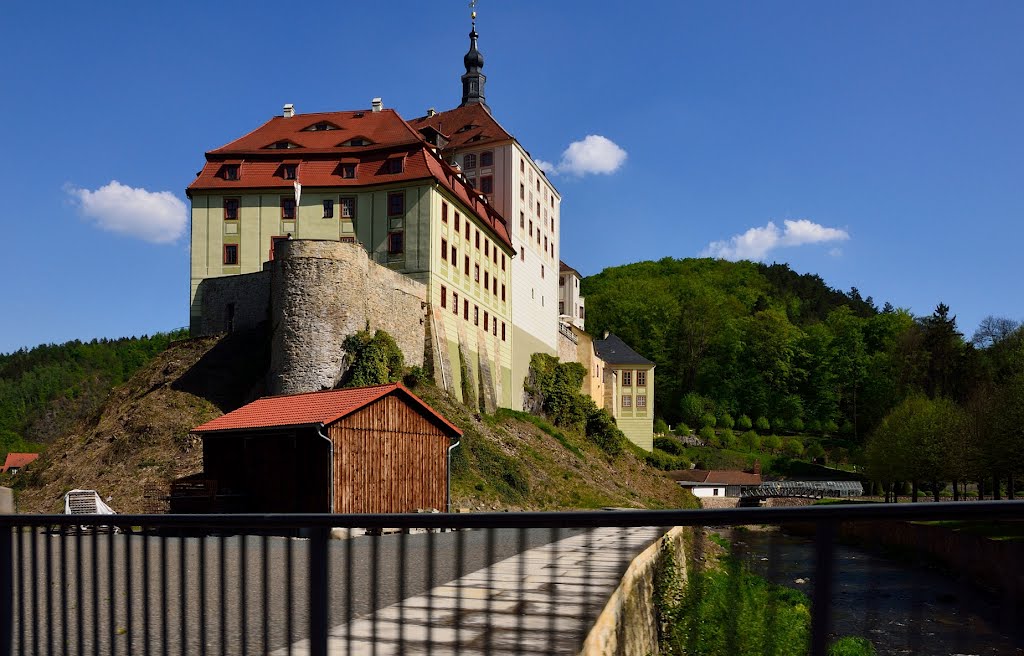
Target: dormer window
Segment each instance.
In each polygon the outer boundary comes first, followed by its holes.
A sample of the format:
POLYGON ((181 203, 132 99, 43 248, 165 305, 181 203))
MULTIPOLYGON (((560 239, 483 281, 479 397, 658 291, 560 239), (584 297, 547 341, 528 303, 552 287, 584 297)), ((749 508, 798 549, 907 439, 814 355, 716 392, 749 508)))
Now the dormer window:
POLYGON ((358 136, 343 142, 339 145, 342 147, 356 147, 367 146, 372 145, 373 142, 366 138, 361 136, 358 136))
POLYGON ((355 179, 356 175, 356 165, 353 163, 342 163, 340 166, 340 174, 342 178, 347 179, 355 179))
POLYGON ((281 168, 281 174, 283 179, 288 180, 296 180, 297 164, 284 164, 281 168))
POLYGON ((463 157, 464 169, 475 169, 477 165, 477 158, 475 154, 468 154, 463 157))
POLYGON ((466 124, 457 130, 457 133, 462 133, 480 127, 479 125, 473 124, 466 124))
POLYGON ((325 131, 338 130, 338 126, 326 121, 321 121, 308 126, 303 131, 317 132, 321 131, 325 131))
POLYGON ((404 169, 404 157, 393 157, 385 160, 383 167, 382 172, 386 174, 395 174, 402 173, 404 169))
POLYGON ((297 144, 287 140, 282 140, 273 143, 267 146, 266 149, 289 149, 300 148, 297 144))
POLYGON ((228 164, 221 167, 220 176, 227 181, 237 181, 239 178, 239 165, 235 164, 228 164))

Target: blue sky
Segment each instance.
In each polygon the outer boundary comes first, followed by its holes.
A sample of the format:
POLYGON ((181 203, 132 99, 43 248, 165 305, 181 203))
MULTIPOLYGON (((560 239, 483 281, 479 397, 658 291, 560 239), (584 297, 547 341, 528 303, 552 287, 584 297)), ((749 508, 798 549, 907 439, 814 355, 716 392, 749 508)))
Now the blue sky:
MULTIPOLYGON (((553 179, 563 196, 562 257, 585 274, 637 260, 712 254, 787 262, 797 271, 818 273, 830 284, 927 314, 940 300, 950 305, 968 336, 988 313, 1024 319, 1018 251, 1024 240, 1024 45, 1024 4, 1017 2, 859 2, 637 3, 480 0, 478 10, 488 101, 496 116, 536 158, 558 164, 569 145, 599 135, 625 152, 625 159, 591 153, 610 173, 573 173, 585 159, 570 157, 553 179)), ((365 108, 375 95, 408 118, 458 104, 469 13, 466 0, 427 2, 68 3, 59 10, 45 3, 8 3, 0 23, 0 78, 7 124, 0 166, 0 188, 11 209, 3 214, 5 288, 0 323, 0 352, 47 342, 149 333, 188 324, 188 237, 173 238, 178 208, 167 194, 153 201, 164 210, 138 217, 122 207, 100 225, 85 213, 111 213, 88 194, 117 181, 131 189, 168 192, 186 204, 184 190, 203 163, 203 154, 254 128, 292 102, 299 112, 365 108)))

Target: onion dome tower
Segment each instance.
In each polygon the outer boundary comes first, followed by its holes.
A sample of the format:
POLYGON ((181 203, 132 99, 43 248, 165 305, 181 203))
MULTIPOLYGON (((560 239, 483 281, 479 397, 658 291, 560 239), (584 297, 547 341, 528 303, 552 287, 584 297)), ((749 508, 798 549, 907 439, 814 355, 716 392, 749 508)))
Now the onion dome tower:
POLYGON ((472 28, 470 34, 470 48, 464 57, 464 62, 466 73, 461 77, 462 83, 462 101, 460 107, 472 104, 480 104, 489 111, 485 98, 484 86, 487 78, 482 72, 484 61, 483 56, 478 49, 478 34, 475 27, 476 11, 472 15, 472 28))

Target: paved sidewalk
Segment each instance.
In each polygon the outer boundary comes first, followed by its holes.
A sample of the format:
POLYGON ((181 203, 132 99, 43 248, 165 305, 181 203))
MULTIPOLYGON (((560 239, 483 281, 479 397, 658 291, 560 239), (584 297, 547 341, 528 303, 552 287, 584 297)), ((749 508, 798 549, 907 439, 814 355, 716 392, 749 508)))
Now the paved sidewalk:
MULTIPOLYGON (((656 528, 601 528, 527 551, 379 611, 371 615, 330 629, 328 653, 332 655, 449 654, 577 654, 587 633, 633 558, 662 533, 656 528)), ((292 645, 292 653, 298 656, 309 654, 308 639, 292 645)), ((287 654, 287 648, 274 652, 275 656, 287 654)))

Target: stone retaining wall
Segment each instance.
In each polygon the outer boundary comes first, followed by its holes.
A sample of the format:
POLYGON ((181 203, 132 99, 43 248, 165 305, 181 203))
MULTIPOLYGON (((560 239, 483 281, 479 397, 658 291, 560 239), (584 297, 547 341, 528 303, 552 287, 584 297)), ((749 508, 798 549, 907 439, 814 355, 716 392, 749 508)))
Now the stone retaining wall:
POLYGON ((662 565, 666 546, 672 551, 684 582, 686 577, 686 563, 684 545, 684 527, 674 527, 633 560, 588 635, 579 656, 596 656, 655 655, 660 653, 659 642, 658 612, 655 601, 655 580, 662 565))

